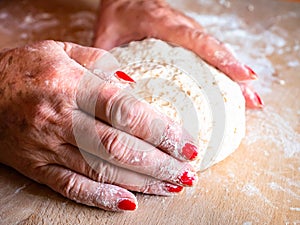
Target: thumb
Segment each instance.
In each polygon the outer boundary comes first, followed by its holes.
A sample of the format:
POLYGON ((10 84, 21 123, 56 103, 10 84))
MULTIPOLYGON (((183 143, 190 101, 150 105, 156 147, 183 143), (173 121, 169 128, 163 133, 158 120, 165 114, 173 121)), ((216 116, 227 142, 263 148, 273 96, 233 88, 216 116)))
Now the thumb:
POLYGON ((45 184, 55 191, 70 199, 83 204, 100 208, 105 210, 116 211, 134 211, 137 207, 137 200, 135 196, 130 192, 120 187, 113 185, 102 183, 96 182, 88 178, 77 173, 62 167, 55 165, 46 165, 48 166, 41 167, 39 171, 41 179, 38 179, 39 182, 45 184))

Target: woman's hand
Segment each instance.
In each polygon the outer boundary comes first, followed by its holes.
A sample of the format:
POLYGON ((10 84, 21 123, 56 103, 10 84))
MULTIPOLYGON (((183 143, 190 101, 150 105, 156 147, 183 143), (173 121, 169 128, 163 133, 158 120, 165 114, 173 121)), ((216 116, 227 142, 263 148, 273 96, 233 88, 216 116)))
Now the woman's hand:
POLYGON ((126 0, 102 0, 99 11, 99 16, 95 34, 95 39, 94 46, 108 50, 112 48, 129 42, 151 37, 163 40, 164 41, 176 44, 193 51, 203 59, 226 74, 235 81, 239 82, 243 82, 242 86, 242 90, 246 100, 246 104, 248 108, 261 108, 263 104, 258 94, 247 85, 244 81, 256 79, 257 77, 254 71, 247 66, 239 62, 225 45, 205 32, 203 28, 195 21, 182 13, 172 8, 163 0, 138 0, 134 1, 126 0))
POLYGON ((11 50, 0 54, 0 162, 8 165, 36 181, 47 185, 54 190, 71 199, 81 203, 109 210, 134 210, 137 206, 137 201, 134 195, 127 190, 160 195, 168 195, 181 191, 183 186, 191 186, 195 183, 197 178, 192 168, 187 161, 193 159, 197 156, 198 150, 192 143, 189 136, 177 125, 151 108, 148 104, 140 102, 124 91, 124 86, 129 86, 128 82, 114 76, 108 79, 100 72, 98 76, 90 71, 96 69, 106 71, 112 67, 104 50, 83 47, 74 44, 49 41, 46 41, 11 50))

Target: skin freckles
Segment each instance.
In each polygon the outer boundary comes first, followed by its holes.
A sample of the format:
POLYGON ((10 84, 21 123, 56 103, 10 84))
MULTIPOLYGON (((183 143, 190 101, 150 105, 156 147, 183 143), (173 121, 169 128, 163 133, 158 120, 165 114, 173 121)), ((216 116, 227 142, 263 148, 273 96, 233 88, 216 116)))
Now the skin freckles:
POLYGON ((193 169, 188 163, 181 160, 180 149, 176 149, 176 158, 166 153, 169 149, 157 149, 154 141, 161 138, 163 130, 152 129, 153 140, 149 140, 149 129, 153 121, 160 119, 164 125, 170 123, 169 119, 158 114, 148 104, 139 102, 122 89, 125 85, 120 85, 118 79, 107 81, 100 78, 88 70, 100 58, 104 55, 105 51, 99 49, 82 47, 76 44, 46 41, 18 48, 3 53, 0 67, 2 81, 0 87, 2 98, 0 98, 0 162, 9 165, 30 178, 46 185, 65 196, 78 202, 109 210, 124 210, 124 203, 117 207, 123 198, 134 210, 137 205, 136 198, 129 190, 161 195, 171 195, 173 190, 182 190, 182 186, 190 186, 190 183, 183 183, 179 176, 187 172, 195 176, 193 169), (142 122, 148 130, 144 132, 141 126, 142 122))
MULTIPOLYGON (((53 129, 57 129, 57 121, 64 115, 50 112, 57 110, 51 104, 63 107, 56 99, 55 93, 61 88, 57 87, 57 91, 47 89, 44 85, 38 82, 42 81, 41 77, 48 73, 49 69, 42 69, 43 65, 40 65, 41 60, 40 56, 36 57, 37 53, 31 54, 23 48, 9 51, 5 53, 6 55, 5 59, 1 61, 1 68, 2 74, 6 75, 1 84, 1 92, 3 96, 0 102, 1 110, 0 117, 2 125, 1 134, 2 135, 1 144, 11 151, 1 149, 1 156, 3 155, 7 157, 1 157, 2 161, 14 163, 14 152, 10 149, 12 144, 9 139, 4 138, 8 136, 14 137, 15 141, 19 144, 18 148, 21 148, 19 152, 21 152, 24 146, 38 146, 42 148, 48 148, 48 143, 52 143, 49 137, 58 132, 53 129), (45 92, 53 92, 51 96, 47 96, 48 100, 45 100, 45 92), (23 55, 26 58, 32 60, 22 60, 23 55), (52 125, 55 120, 56 126, 52 125)), ((22 168, 16 168, 20 170, 22 168)))
MULTIPOLYGON (((123 90, 125 86, 116 77, 104 78, 95 72, 116 66, 116 59, 111 59, 112 63, 96 64, 108 52, 104 50, 136 40, 152 37, 180 45, 191 50, 235 80, 242 81, 249 79, 253 73, 233 57, 232 53, 221 43, 206 33, 202 27, 192 19, 172 8, 164 0, 142 1, 114 0, 102 0, 99 10, 98 24, 95 30, 95 46, 101 49, 83 47, 75 44, 50 41, 44 41, 22 47, 0 52, 0 162, 13 167, 21 173, 36 181, 47 185, 55 191, 77 202, 113 211, 132 210, 137 209, 137 198, 129 191, 134 191, 159 195, 171 195, 182 190, 184 186, 192 186, 198 179, 188 161, 198 153, 197 147, 193 145, 189 136, 180 126, 153 109, 147 103, 141 103, 123 90), (215 52, 219 53, 216 58, 215 52)), ((250 105, 256 107, 259 96, 243 82, 243 90, 247 101, 251 101, 250 105)))

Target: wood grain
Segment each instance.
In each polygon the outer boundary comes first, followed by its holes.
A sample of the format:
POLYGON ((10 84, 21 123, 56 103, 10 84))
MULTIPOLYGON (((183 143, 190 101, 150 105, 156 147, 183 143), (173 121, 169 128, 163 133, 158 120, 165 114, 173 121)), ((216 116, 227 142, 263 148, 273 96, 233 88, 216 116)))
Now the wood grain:
MULTIPOLYGON (((294 59, 300 60, 299 51, 286 50, 281 54, 273 53, 268 55, 268 59, 272 62, 276 70, 271 79, 264 81, 269 90, 262 93, 266 106, 263 111, 247 111, 247 135, 240 147, 234 154, 215 166, 199 174, 199 182, 195 188, 186 189, 181 195, 174 197, 162 197, 137 194, 139 205, 138 211, 130 213, 117 213, 107 212, 75 203, 63 197, 44 186, 30 180, 5 165, 0 165, 0 224, 133 224, 189 224, 193 225, 204 224, 241 224, 245 225, 256 224, 300 224, 300 149, 300 111, 300 65, 294 62, 294 66, 286 65, 294 59), (279 79, 284 79, 285 83, 283 86, 279 79)), ((70 1, 32 1, 26 0, 21 4, 17 1, 1 0, 0 5, 0 15, 6 12, 15 17, 15 21, 7 19, 5 23, 0 23, 0 48, 17 46, 35 40, 52 39, 73 41, 85 45, 91 45, 93 24, 95 20, 95 1, 80 1, 75 5, 70 1), (44 12, 59 20, 58 24, 45 23, 40 29, 23 30, 15 23, 22 21, 28 15, 40 14, 44 12), (84 19, 83 25, 69 24, 70 19, 78 19, 81 15, 84 19), (52 28, 52 32, 44 33, 48 28, 52 28), (31 14, 26 14, 25 10, 30 10, 31 14)), ((245 21, 245 29, 251 29, 253 24, 269 25, 263 29, 271 29, 274 24, 266 23, 266 18, 277 18, 286 16, 285 20, 277 21, 276 25, 289 30, 289 34, 285 36, 285 44, 284 48, 296 46, 296 33, 300 31, 295 21, 300 13, 300 9, 296 3, 282 3, 278 6, 265 7, 263 14, 261 8, 264 3, 250 2, 255 6, 255 10, 249 14, 249 1, 230 1, 230 7, 226 7, 215 1, 215 8, 210 4, 204 4, 202 8, 196 1, 177 1, 171 2, 177 7, 199 13, 225 13, 236 15, 245 21), (291 13, 295 17, 287 17, 291 13)))

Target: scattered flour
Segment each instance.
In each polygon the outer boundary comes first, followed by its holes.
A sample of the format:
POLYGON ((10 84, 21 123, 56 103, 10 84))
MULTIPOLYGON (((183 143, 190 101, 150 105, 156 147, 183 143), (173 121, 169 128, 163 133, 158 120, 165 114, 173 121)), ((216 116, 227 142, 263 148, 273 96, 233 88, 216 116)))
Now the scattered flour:
POLYGON ((27 187, 27 185, 25 184, 20 187, 16 189, 14 193, 17 194, 18 193, 27 187))
POLYGON ((269 199, 263 195, 263 194, 253 183, 249 183, 245 185, 241 190, 241 192, 245 193, 248 196, 257 196, 264 201, 264 202, 273 207, 275 207, 269 199))
POLYGON ((243 222, 243 225, 252 225, 252 222, 250 221, 245 221, 247 222, 243 222))

